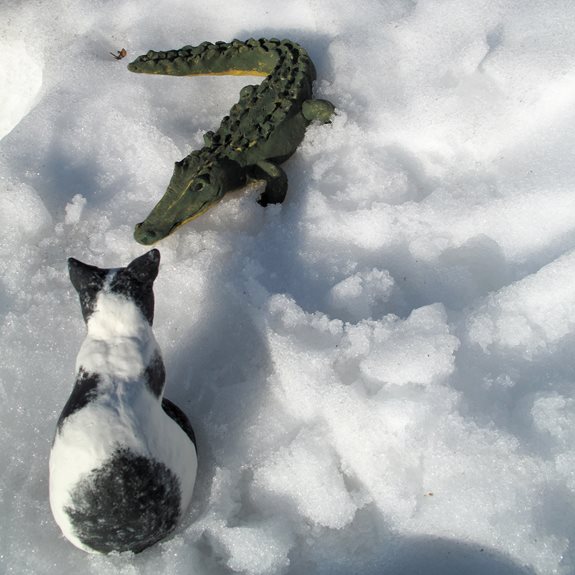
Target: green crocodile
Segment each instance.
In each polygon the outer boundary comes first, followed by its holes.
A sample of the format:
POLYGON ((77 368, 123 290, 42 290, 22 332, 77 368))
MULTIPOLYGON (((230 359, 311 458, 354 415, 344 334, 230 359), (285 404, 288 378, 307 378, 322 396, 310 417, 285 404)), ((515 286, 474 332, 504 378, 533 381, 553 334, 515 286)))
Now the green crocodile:
POLYGON ((306 127, 313 121, 329 122, 335 107, 327 101, 312 98, 312 84, 315 78, 315 68, 307 52, 293 41, 272 39, 250 39, 246 41, 203 43, 198 46, 186 46, 181 49, 162 52, 149 51, 128 65, 129 71, 142 73, 176 75, 221 75, 226 74, 267 76, 260 85, 247 85, 240 91, 240 99, 223 119, 218 130, 204 134, 204 147, 191 153, 176 164, 166 192, 144 221, 136 225, 134 236, 138 242, 149 245, 167 236, 179 226, 200 215, 213 206, 229 191, 240 188, 253 180, 265 180, 267 186, 258 201, 262 205, 282 202, 288 189, 287 176, 279 165, 292 155, 304 137, 306 127))

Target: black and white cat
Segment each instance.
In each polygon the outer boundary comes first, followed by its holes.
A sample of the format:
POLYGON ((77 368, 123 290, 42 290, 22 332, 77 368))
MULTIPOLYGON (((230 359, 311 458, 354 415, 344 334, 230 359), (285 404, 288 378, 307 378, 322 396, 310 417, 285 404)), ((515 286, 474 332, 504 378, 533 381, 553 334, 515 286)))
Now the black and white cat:
POLYGON ((87 336, 77 357, 77 378, 70 397, 59 418, 50 457, 50 502, 54 518, 64 534, 74 545, 88 552, 103 553, 128 551, 139 552, 163 538, 173 530, 190 502, 196 476, 197 462, 194 432, 185 414, 163 396, 165 377, 163 361, 152 331, 154 308, 153 284, 158 272, 160 257, 158 250, 151 250, 124 268, 101 269, 70 258, 68 262, 71 281, 79 294, 82 311, 87 327, 87 336))

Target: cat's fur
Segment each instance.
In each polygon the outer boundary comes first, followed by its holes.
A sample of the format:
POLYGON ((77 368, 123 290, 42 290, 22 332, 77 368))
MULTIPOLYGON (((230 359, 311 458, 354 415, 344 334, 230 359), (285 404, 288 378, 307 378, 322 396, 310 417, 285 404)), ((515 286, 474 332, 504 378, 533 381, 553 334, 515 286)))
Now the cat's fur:
POLYGON ((134 260, 127 268, 101 269, 70 258, 68 262, 71 281, 79 294, 82 311, 87 327, 87 336, 77 357, 77 378, 71 394, 59 418, 50 457, 50 501, 53 514, 64 535, 76 546, 88 552, 104 553, 129 551, 138 552, 160 540, 173 530, 190 502, 197 472, 196 450, 194 433, 184 413, 163 397, 165 374, 161 354, 152 332, 154 309, 153 283, 158 273, 160 256, 156 249, 134 260))

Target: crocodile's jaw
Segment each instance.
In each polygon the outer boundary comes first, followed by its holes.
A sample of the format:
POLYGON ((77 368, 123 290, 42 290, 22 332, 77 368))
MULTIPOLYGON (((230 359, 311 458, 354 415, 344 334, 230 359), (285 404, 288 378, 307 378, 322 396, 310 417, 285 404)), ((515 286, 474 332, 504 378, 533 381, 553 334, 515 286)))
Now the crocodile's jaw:
POLYGON ((151 245, 163 239, 175 231, 179 227, 200 216, 220 201, 221 195, 211 200, 198 205, 197 209, 188 211, 188 214, 168 220, 164 215, 160 222, 156 215, 156 208, 150 214, 143 222, 136 224, 134 232, 134 239, 139 243, 145 245, 151 245))

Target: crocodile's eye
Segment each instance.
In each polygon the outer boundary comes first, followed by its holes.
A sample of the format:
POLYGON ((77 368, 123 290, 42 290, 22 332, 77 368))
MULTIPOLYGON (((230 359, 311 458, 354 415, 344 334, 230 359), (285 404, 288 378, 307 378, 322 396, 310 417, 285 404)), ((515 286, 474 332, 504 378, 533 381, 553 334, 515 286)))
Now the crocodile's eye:
POLYGON ((207 183, 202 179, 199 179, 194 182, 192 189, 195 192, 202 192, 206 186, 207 183))

